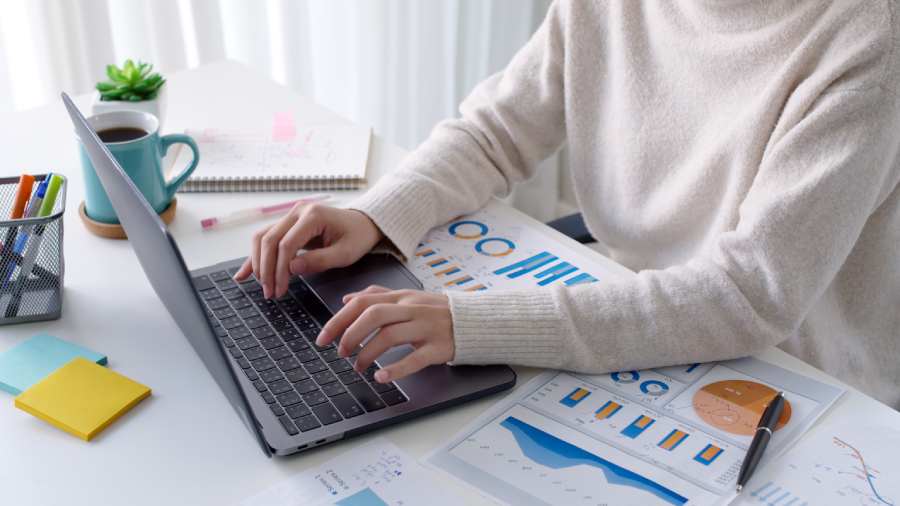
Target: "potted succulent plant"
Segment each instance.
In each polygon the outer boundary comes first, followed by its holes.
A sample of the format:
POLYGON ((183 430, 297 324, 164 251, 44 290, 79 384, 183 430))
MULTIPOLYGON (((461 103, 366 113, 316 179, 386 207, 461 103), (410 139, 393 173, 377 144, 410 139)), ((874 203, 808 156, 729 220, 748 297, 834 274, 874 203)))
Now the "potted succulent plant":
POLYGON ((116 110, 135 110, 147 112, 156 115, 162 127, 165 111, 166 80, 158 73, 154 73, 152 64, 140 62, 136 64, 129 58, 121 68, 113 64, 106 66, 108 81, 97 82, 92 108, 94 114, 116 110))

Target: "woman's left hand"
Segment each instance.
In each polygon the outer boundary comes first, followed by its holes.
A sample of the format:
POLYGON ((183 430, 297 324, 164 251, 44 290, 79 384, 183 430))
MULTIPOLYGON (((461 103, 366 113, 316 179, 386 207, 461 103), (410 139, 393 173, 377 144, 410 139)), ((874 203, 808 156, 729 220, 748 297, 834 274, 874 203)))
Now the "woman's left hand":
POLYGON ((416 349, 402 359, 375 372, 375 380, 381 383, 391 382, 414 373, 429 365, 445 363, 453 359, 455 349, 449 300, 446 295, 428 293, 416 290, 391 290, 378 286, 372 286, 363 291, 349 294, 343 297, 344 307, 329 320, 318 336, 316 343, 322 347, 340 338, 338 350, 340 356, 346 357, 370 335, 376 333, 359 352, 354 367, 357 372, 363 372, 377 358, 394 346, 409 344, 416 349))

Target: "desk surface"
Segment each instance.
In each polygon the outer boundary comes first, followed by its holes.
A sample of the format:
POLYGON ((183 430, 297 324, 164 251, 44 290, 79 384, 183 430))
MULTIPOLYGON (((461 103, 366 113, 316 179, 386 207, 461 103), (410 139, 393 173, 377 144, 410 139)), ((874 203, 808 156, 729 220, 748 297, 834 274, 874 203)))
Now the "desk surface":
MULTIPOLYGON (((153 395, 90 443, 78 440, 14 408, 11 398, 0 404, 0 486, 6 504, 75 505, 102 504, 234 504, 283 479, 361 444, 375 435, 383 435, 414 456, 421 457, 500 398, 485 399, 370 434, 288 458, 268 460, 263 455, 149 286, 127 242, 106 240, 90 235, 78 220, 77 207, 83 196, 83 184, 73 134, 61 102, 44 108, 7 115, 0 124, 2 174, 51 171, 67 174, 70 184, 65 221, 66 271, 63 316, 59 321, 0 327, 0 352, 38 332, 48 332, 109 355, 109 367, 152 387, 153 395)), ((170 80, 167 132, 206 126, 239 127, 249 124, 269 124, 274 112, 293 111, 298 122, 345 123, 344 119, 235 63, 224 62, 173 75, 170 80)), ((200 231, 199 219, 234 209, 287 200, 298 194, 179 194, 178 214, 171 228, 190 269, 245 255, 254 224, 207 234, 200 231)), ((899 417, 896 412, 852 389, 827 416, 848 418, 899 417)), ((405 152, 376 137, 368 165, 371 181, 398 164, 405 152)), ((840 382, 773 347, 759 357, 832 384, 840 382)), ((485 503, 483 499, 443 475, 435 478, 468 499, 469 504, 485 503)), ((520 386, 537 374, 535 369, 517 368, 520 386)), ((90 105, 85 96, 76 100, 84 112, 90 105)), ((341 203, 355 193, 339 193, 341 203)))

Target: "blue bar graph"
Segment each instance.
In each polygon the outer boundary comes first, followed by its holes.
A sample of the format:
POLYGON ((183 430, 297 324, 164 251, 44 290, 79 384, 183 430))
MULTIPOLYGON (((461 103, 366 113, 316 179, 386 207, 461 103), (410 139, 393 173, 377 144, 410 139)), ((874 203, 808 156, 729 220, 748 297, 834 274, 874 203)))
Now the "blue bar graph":
POLYGON ((592 283, 598 280, 589 274, 585 273, 581 273, 565 281, 564 284, 568 286, 572 286, 580 284, 592 283))
POLYGON ((567 262, 563 261, 551 267, 540 272, 535 275, 536 278, 543 278, 547 276, 555 273, 559 271, 567 268, 572 265, 567 262))
POLYGON ((543 261, 549 257, 551 261, 556 259, 556 257, 547 252, 542 252, 533 256, 494 271, 494 274, 500 275, 505 274, 518 269, 527 268, 543 261))
POLYGON ((550 284, 578 270, 578 268, 574 266, 569 267, 559 271, 555 274, 548 277, 539 282, 538 281, 538 285, 545 286, 550 284))

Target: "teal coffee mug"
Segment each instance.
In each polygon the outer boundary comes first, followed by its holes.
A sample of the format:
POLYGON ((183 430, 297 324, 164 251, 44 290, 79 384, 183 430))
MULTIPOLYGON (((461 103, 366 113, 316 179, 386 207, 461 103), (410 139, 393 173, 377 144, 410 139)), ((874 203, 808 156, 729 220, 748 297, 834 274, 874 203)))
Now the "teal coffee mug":
MULTIPOLYGON (((159 121, 153 114, 137 111, 115 111, 91 116, 87 121, 155 211, 160 214, 170 205, 178 188, 185 182, 197 166, 199 159, 198 147, 191 137, 181 134, 159 136, 159 121), (186 144, 192 151, 193 158, 190 164, 167 182, 163 173, 162 161, 170 146, 178 143, 186 144)), ((89 218, 99 222, 113 224, 120 223, 83 146, 79 141, 82 168, 85 182, 85 212, 89 218)))

